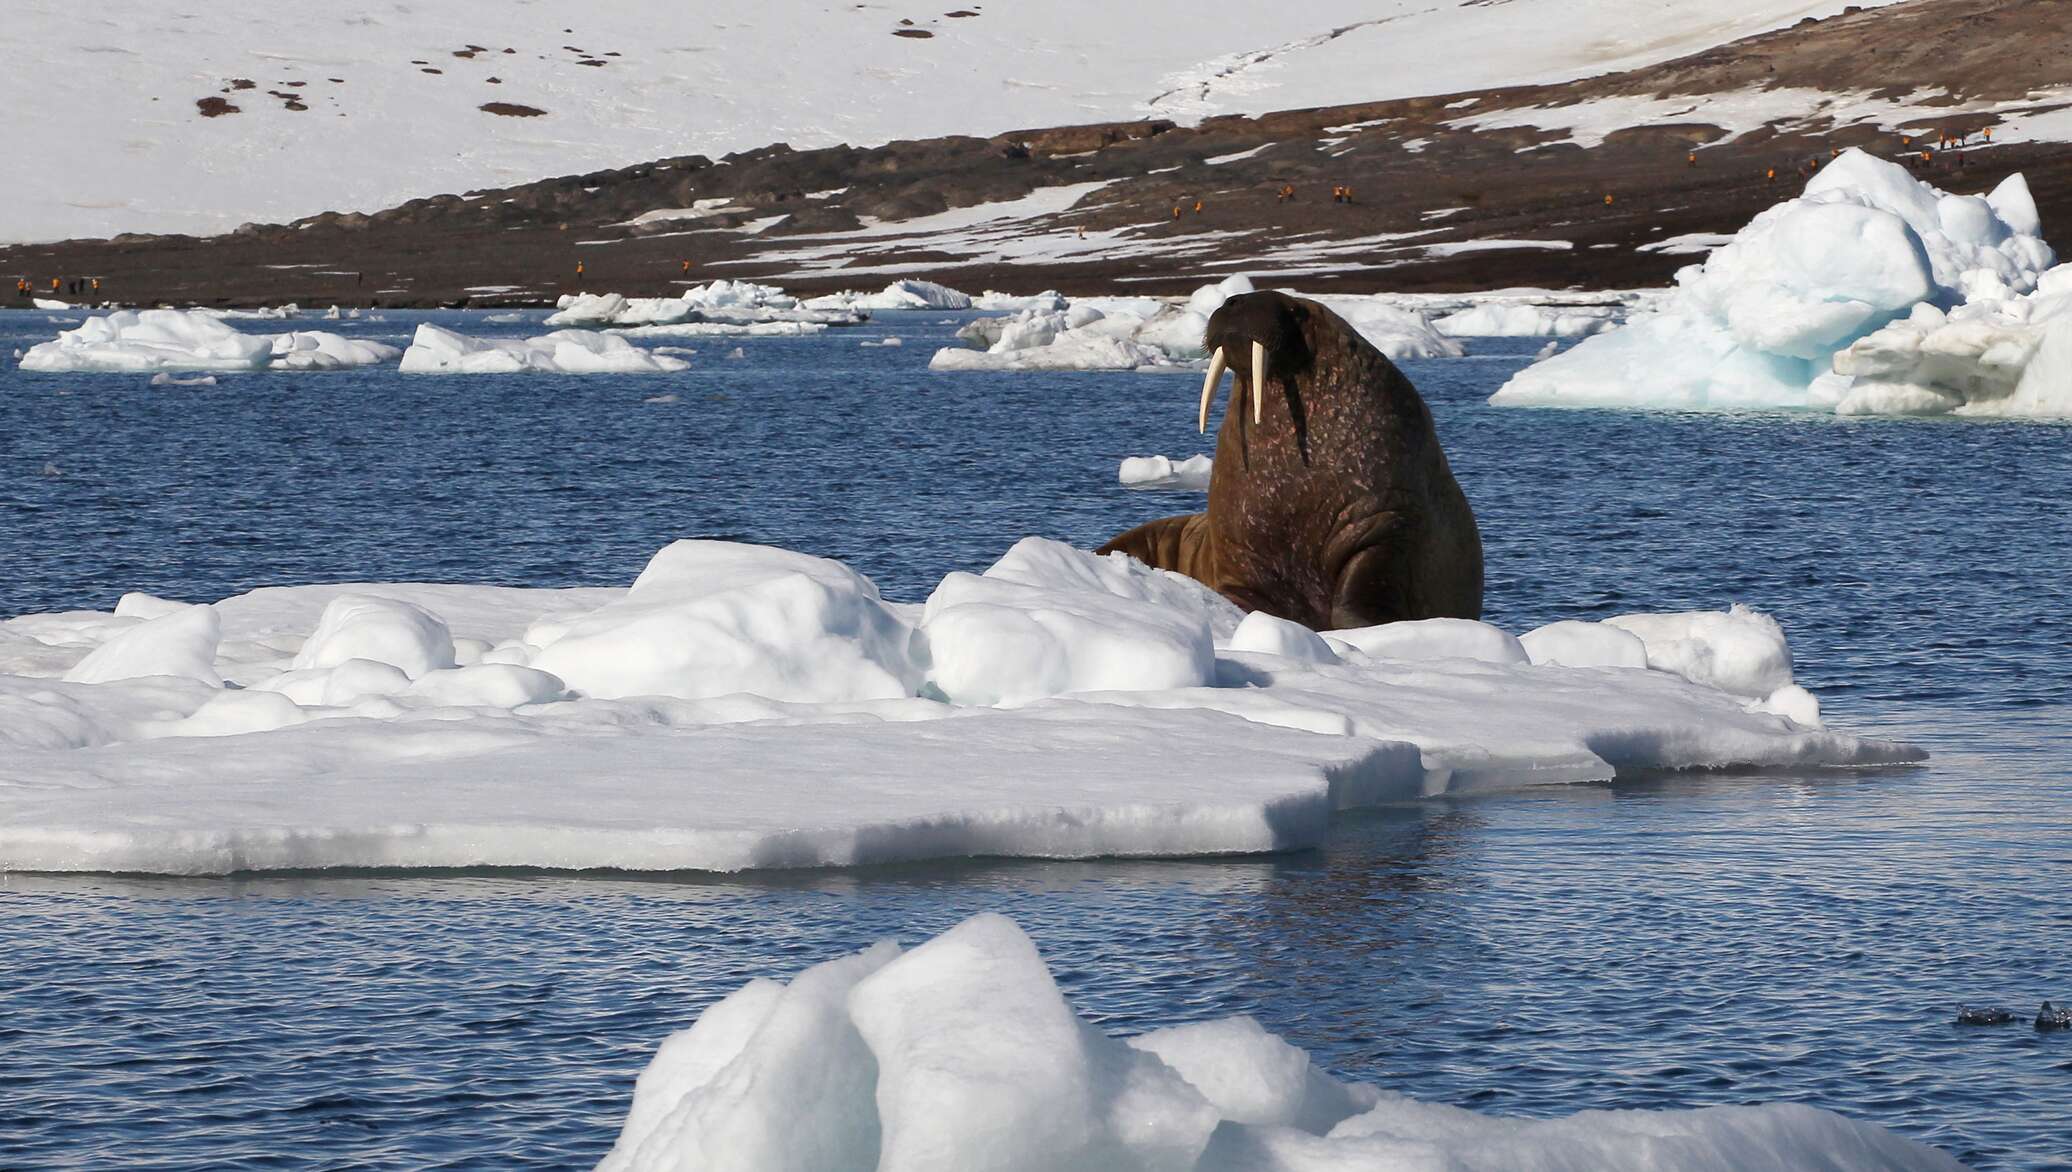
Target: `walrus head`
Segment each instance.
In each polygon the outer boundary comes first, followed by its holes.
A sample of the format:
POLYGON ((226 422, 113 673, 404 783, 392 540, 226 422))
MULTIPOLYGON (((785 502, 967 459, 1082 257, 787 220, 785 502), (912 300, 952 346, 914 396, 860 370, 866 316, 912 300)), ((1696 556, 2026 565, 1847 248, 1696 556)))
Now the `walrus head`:
POLYGON ((1314 363, 1306 331, 1313 304, 1276 291, 1246 293, 1229 299, 1210 317, 1205 333, 1205 347, 1212 353, 1200 400, 1198 426, 1204 434, 1213 397, 1226 368, 1234 373, 1233 408, 1241 405, 1249 392, 1254 424, 1262 422, 1265 395, 1273 374, 1300 374, 1314 363))

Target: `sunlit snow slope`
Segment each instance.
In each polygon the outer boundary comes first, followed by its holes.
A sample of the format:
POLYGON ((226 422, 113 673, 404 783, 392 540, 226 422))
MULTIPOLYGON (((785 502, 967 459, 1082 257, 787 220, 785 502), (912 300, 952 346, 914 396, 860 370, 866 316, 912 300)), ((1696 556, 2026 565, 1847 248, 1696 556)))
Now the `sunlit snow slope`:
POLYGON ((0 241, 25 242, 133 231, 211 232, 331 210, 375 210, 409 198, 695 153, 717 155, 780 141, 804 147, 1157 116, 1176 120, 1567 79, 1649 64, 1844 8, 1845 0, 1514 0, 1317 0, 1298 6, 1170 0, 921 7, 772 0, 740 7, 630 0, 603 6, 491 0, 339 5, 299 0, 169 0, 160 4, 84 5, 61 0, 10 0, 0 22, 7 67, 0 70, 0 147, 11 181, 0 211, 0 241))

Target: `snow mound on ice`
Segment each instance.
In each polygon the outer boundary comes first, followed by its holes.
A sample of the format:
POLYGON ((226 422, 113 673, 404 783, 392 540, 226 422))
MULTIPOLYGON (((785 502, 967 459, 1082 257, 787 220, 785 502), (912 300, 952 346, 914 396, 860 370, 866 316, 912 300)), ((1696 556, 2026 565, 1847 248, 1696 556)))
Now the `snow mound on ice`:
POLYGON ((185 606, 141 621, 98 646, 63 676, 68 683, 100 684, 155 676, 189 678, 215 688, 224 682, 214 667, 220 636, 220 621, 214 609, 207 606, 185 606))
POLYGON ((1507 1118, 1422 1102, 1369 1086, 1342 1083, 1316 1067, 1306 1054, 1245 1017, 1185 1025, 1125 1039, 1108 1036, 1074 1013, 1029 937, 1003 915, 981 914, 904 953, 891 941, 811 967, 787 983, 758 978, 705 1010, 692 1026, 667 1038, 638 1079, 623 1128, 598 1172, 641 1172, 723 1166, 804 1172, 834 1169, 987 1169, 993 1172, 1207 1172, 1330 1172, 1413 1166, 1467 1172, 1650 1172, 1667 1167, 1692 1172, 1788 1167, 1817 1172, 1955 1172, 1957 1161, 1877 1127, 1797 1105, 1585 1113, 1549 1121, 1507 1118))
POLYGON ((399 367, 405 373, 470 374, 535 372, 569 374, 623 373, 670 373, 688 369, 687 361, 643 350, 617 335, 581 330, 561 330, 530 339, 474 338, 428 323, 420 323, 399 367))
POLYGON ((787 703, 904 698, 917 693, 921 675, 908 628, 881 599, 874 583, 840 563, 788 551, 716 541, 685 540, 656 553, 625 598, 579 618, 534 624, 523 641, 541 648, 531 664, 590 697, 665 696, 689 699, 748 693, 787 703))
POLYGON ((849 566, 788 551, 710 541, 684 541, 660 550, 629 590, 548 590, 382 583, 267 588, 200 607, 126 594, 115 611, 26 615, 0 624, 0 869, 207 873, 288 868, 508 866, 710 870, 841 865, 974 855, 1067 857, 1272 851, 1318 843, 1336 810, 1495 787, 1614 779, 1622 770, 1738 766, 1850 766, 1916 760, 1919 750, 1820 730, 1815 700, 1794 684, 1782 628, 1745 608, 1546 627, 1522 641, 1489 624, 1445 620, 1321 634, 1237 607, 1188 578, 1030 537, 981 574, 950 574, 923 605, 889 602, 849 566))
POLYGON ((1166 489, 1207 492, 1213 471, 1213 457, 1206 454, 1197 454, 1177 461, 1162 455, 1124 458, 1119 467, 1118 475, 1121 486, 1136 489, 1166 489))
MULTIPOLYGON (((1808 182, 1804 194, 1759 214, 1726 245, 1678 274, 1678 288, 1657 309, 1520 372, 1490 399, 1500 405, 1646 406, 1703 409, 1782 407, 1832 409, 1846 394, 1825 377, 1838 368, 1835 356, 1926 304, 1939 312, 2031 292, 2052 262, 2027 185, 2016 175, 1984 197, 1948 194, 1912 177, 1903 167, 1852 149, 1808 182)), ((1886 396, 1883 407, 1914 411, 1919 405, 1886 396)))

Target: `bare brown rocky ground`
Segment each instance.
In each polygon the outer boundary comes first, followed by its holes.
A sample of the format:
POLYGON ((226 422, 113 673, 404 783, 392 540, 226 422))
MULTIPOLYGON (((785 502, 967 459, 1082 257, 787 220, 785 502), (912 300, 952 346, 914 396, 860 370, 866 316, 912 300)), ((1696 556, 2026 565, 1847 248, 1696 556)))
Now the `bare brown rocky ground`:
POLYGON ((100 276, 105 296, 132 303, 414 305, 533 303, 579 288, 654 295, 714 277, 773 279, 803 291, 883 285, 883 271, 800 272, 794 251, 829 247, 826 234, 1008 199, 1060 184, 1108 183, 1068 212, 1028 226, 1033 234, 1126 229, 1125 241, 1187 251, 1132 255, 1120 247, 1069 258, 980 265, 912 243, 894 256, 902 272, 965 288, 1182 293, 1208 276, 1287 266, 1290 250, 1423 230, 1418 243, 1489 239, 1569 240, 1572 250, 1508 249, 1432 257, 1388 243, 1345 247, 1300 284, 1336 290, 1462 290, 1517 285, 1606 288, 1661 283, 1690 258, 1640 249, 1671 235, 1730 232, 1801 185, 1808 166, 1852 145, 1907 161, 1944 188, 1982 191, 2017 169, 2027 175, 2049 226, 2072 224, 2072 145, 2012 141, 1920 159, 1900 135, 1860 125, 1776 124, 1732 137, 1703 120, 1619 130, 1589 149, 1537 128, 1473 130, 1454 123, 1488 112, 1628 96, 1727 94, 1762 87, 1864 93, 1911 103, 1910 133, 1975 135, 1995 117, 1956 109, 1964 101, 2016 98, 2072 82, 2072 0, 1918 0, 1787 29, 1651 68, 1577 82, 1214 120, 1189 128, 1142 122, 803 151, 778 145, 717 160, 682 158, 488 192, 437 196, 371 215, 328 214, 285 226, 250 226, 223 238, 129 237, 0 250, 0 275, 19 273, 46 290, 50 277, 100 276), (642 213, 706 200, 728 209, 699 220, 630 225, 642 213), (1355 203, 1333 202, 1333 186, 1351 186, 1355 203), (783 216, 755 236, 734 229, 783 216), (1264 147, 1252 156, 1215 165, 1206 161, 1264 147))

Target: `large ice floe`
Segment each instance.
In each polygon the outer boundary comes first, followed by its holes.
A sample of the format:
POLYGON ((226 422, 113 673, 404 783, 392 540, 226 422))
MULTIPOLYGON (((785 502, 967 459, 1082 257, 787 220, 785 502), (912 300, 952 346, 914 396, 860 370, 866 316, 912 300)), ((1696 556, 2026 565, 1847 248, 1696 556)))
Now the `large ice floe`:
POLYGON ((301 331, 272 335, 247 334, 225 324, 220 313, 207 311, 145 310, 116 312, 90 318, 55 339, 32 347, 20 360, 21 369, 42 372, 122 372, 298 370, 332 370, 374 365, 396 360, 403 352, 386 344, 319 331, 301 331))
POLYGON ((419 324, 409 348, 401 355, 400 372, 419 374, 499 374, 527 372, 577 374, 673 373, 689 368, 687 361, 638 347, 617 334, 569 328, 530 338, 483 338, 468 336, 428 323, 419 324))
POLYGON ((1334 1079, 1299 1049, 1245 1016, 1181 1025, 1126 1038, 1110 1036, 1073 1012, 1029 937, 1004 916, 982 913, 905 952, 893 940, 811 967, 787 981, 759 978, 704 1010, 692 1026, 667 1038, 639 1077, 622 1130, 598 1172, 653 1172, 729 1168, 774 1172, 1208 1172, 1723 1172, 1957 1172, 1962 1166, 1941 1152, 1827 1111, 1791 1104, 1652 1111, 1589 1111, 1554 1120, 1493 1116, 1334 1079))
POLYGON ((743 281, 718 280, 686 289, 678 298, 628 298, 617 293, 563 295, 557 302, 557 311, 543 322, 550 327, 633 327, 650 335, 717 336, 732 334, 771 336, 807 334, 832 326, 856 325, 867 319, 864 313, 848 307, 808 308, 780 288, 743 281))
POLYGON ((1610 780, 1624 769, 1862 766, 1919 759, 1918 749, 1823 730, 1815 700, 1794 683, 1789 649, 1775 621, 1745 610, 1560 623, 1518 637, 1486 624, 1449 619, 1320 634, 1264 614, 1247 615, 1190 579, 1032 537, 982 573, 950 573, 922 604, 891 601, 847 565, 782 550, 712 541, 681 541, 659 552, 629 589, 523 589, 464 585, 362 584, 265 588, 202 607, 130 594, 111 611, 27 615, 0 623, 0 869, 213 873, 290 868, 514 866, 726 871, 967 856, 1152 856, 1285 850, 1319 843, 1335 810, 1495 787, 1610 780))
MULTIPOLYGON (((1151 298, 1091 298, 1074 300, 1060 307, 1050 295, 1040 295, 1008 317, 978 319, 958 332, 968 347, 941 349, 930 362, 931 369, 942 371, 1126 370, 1182 367, 1206 360, 1204 337, 1209 317, 1230 297, 1255 291, 1250 278, 1234 276, 1200 288, 1185 302, 1175 304, 1151 298)), ((1431 326, 1422 315, 1371 297, 1316 296, 1390 358, 1459 357, 1461 346, 1431 326)), ((1016 300, 991 293, 991 305, 1009 306, 1016 300)))
POLYGON ((1704 262, 1680 271, 1677 288, 1652 311, 1520 372, 1490 399, 1500 405, 1669 407, 1690 409, 1803 408, 1852 414, 1948 413, 2006 415, 2072 415, 2072 386, 2065 377, 2072 352, 2072 316, 2063 313, 2072 279, 2055 270, 2030 190, 2018 174, 1983 196, 1949 194, 1861 151, 1848 151, 1809 181, 1803 194, 1763 212, 1704 262))

